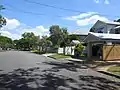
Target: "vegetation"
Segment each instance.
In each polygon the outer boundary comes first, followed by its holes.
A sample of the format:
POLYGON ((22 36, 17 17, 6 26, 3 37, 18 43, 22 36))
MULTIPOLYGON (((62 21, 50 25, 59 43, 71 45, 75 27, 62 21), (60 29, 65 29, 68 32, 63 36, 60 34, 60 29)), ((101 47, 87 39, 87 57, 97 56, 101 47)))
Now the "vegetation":
MULTIPOLYGON (((37 36, 32 32, 26 32, 21 35, 22 37, 21 39, 17 40, 13 40, 10 38, 4 36, 0 36, 0 46, 2 49, 13 48, 17 50, 22 50, 27 51, 25 50, 30 51, 34 51, 36 53, 46 53, 48 51, 48 47, 50 47, 54 49, 54 50, 60 48, 58 47, 63 47, 64 49, 64 56, 65 54, 65 50, 66 46, 70 45, 70 43, 73 39, 77 40, 76 39, 78 40, 79 39, 78 36, 73 35, 73 36, 68 35, 68 31, 67 28, 60 27, 59 25, 52 25, 49 29, 50 35, 49 37, 45 36, 41 36, 43 38, 40 38, 40 36, 37 36)), ((7 23, 5 18, 1 15, 0 16, 0 28, 2 28, 7 23)), ((0 7, 0 11, 4 9, 5 9, 1 4, 0 7)))
POLYGON ((71 58, 71 56, 69 55, 58 54, 54 55, 48 56, 55 59, 67 58, 71 58))
POLYGON ((50 40, 53 44, 53 48, 57 48, 62 47, 64 48, 64 55, 65 53, 65 47, 70 44, 70 41, 68 33, 67 28, 60 28, 60 26, 56 25, 52 25, 49 30, 50 32, 50 39, 49 37, 50 40))
POLYGON ((76 40, 80 41, 80 36, 75 34, 71 34, 73 35, 69 35, 70 43, 72 40, 76 40))
POLYGON ((31 32, 31 33, 24 32, 26 33, 22 34, 22 38, 18 40, 14 40, 14 43, 15 49, 22 50, 32 50, 37 49, 39 38, 39 36, 35 36, 34 33, 31 32))
POLYGON ((4 36, 0 36, 0 46, 3 50, 7 50, 7 48, 13 48, 13 44, 12 39, 4 36))
MULTIPOLYGON (((33 52, 38 53, 46 53, 48 48, 48 47, 52 47, 54 50, 60 48, 58 47, 63 47, 64 49, 64 53, 65 55, 65 50, 66 46, 70 45, 70 42, 74 39, 78 39, 78 37, 74 35, 75 36, 70 36, 69 37, 67 28, 60 27, 59 25, 52 25, 49 29, 50 35, 49 37, 45 36, 41 36, 43 38, 40 38, 40 36, 37 36, 32 32, 26 32, 21 35, 22 37, 22 38, 18 40, 15 40, 11 41, 13 40, 7 37, 1 36, 0 37, 0 46, 2 49, 13 48, 19 50, 26 50, 24 51, 37 50, 33 52)), ((7 23, 5 18, 1 15, 0 16, 0 28, 2 28, 7 23)), ((0 4, 0 11, 4 9, 5 9, 2 4, 1 6, 0 4)))
POLYGON ((120 75, 120 66, 114 66, 112 67, 111 67, 107 70, 110 72, 114 74, 120 75))
POLYGON ((41 54, 45 54, 47 52, 37 50, 33 50, 32 53, 41 54))
POLYGON ((75 56, 77 57, 81 56, 83 51, 85 47, 81 44, 79 44, 75 46, 75 56))
MULTIPOLYGON (((7 23, 5 18, 1 15, 0 16, 0 28, 5 25, 7 24, 5 23, 7 23)), ((1 11, 1 10, 6 9, 2 6, 4 5, 0 5, 0 13, 1 11)))

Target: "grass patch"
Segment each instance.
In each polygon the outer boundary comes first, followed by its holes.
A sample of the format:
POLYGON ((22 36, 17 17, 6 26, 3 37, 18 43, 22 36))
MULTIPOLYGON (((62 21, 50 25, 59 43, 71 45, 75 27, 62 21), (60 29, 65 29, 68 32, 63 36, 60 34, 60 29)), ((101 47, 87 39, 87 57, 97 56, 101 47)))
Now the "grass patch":
POLYGON ((71 56, 69 55, 58 54, 54 55, 48 56, 55 59, 67 58, 71 58, 71 56))
POLYGON ((36 50, 34 50, 30 52, 33 52, 31 53, 41 54, 45 54, 47 52, 36 50))
POLYGON ((111 72, 112 73, 120 76, 120 66, 112 66, 114 67, 110 67, 107 71, 111 72))

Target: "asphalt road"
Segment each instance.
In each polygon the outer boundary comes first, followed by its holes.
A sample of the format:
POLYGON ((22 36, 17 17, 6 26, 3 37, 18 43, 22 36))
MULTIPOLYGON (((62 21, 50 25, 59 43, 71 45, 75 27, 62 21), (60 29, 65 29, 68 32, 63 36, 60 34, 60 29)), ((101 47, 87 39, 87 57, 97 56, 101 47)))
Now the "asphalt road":
POLYGON ((34 54, 28 52, 16 51, 11 51, 7 52, 0 52, 0 90, 120 90, 120 82, 115 78, 105 75, 84 67, 84 64, 79 64, 60 60, 58 61, 40 55, 34 54))

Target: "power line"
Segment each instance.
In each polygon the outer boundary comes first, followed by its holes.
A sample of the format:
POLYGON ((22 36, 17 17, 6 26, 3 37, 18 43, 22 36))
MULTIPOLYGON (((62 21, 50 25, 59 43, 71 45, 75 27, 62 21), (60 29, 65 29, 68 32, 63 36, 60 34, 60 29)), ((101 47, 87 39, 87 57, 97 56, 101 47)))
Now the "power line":
MULTIPOLYGON (((22 10, 15 7, 11 5, 7 4, 4 4, 10 8, 6 8, 6 10, 14 12, 22 13, 32 15, 43 16, 47 16, 48 18, 48 15, 43 13, 36 13, 22 10)), ((56 18, 63 18, 63 16, 57 16, 59 15, 50 16, 49 14, 49 17, 56 18)), ((64 24, 64 26, 66 26, 69 27, 67 26, 72 27, 70 24, 64 24)), ((78 27, 80 26, 75 26, 78 27)))
MULTIPOLYGON (((51 7, 52 8, 66 11, 74 12, 83 13, 87 13, 85 12, 84 12, 77 10, 70 9, 61 7, 59 7, 52 5, 44 4, 42 3, 29 0, 23 0, 26 2, 36 4, 47 7, 51 7)), ((112 17, 120 17, 120 16, 113 15, 101 14, 96 14, 99 15, 112 17)))
MULTIPOLYGON (((28 0, 23 0, 29 3, 32 3, 37 4, 42 6, 49 7, 57 9, 64 10, 72 12, 78 12, 81 13, 79 12, 81 11, 75 10, 74 10, 66 8, 59 7, 51 5, 41 3, 28 0)), ((82 13, 83 13, 85 12, 81 12, 82 13)))
MULTIPOLYGON (((29 14, 29 15, 46 16, 48 17, 48 15, 43 13, 35 13, 36 12, 25 11, 17 8, 16 7, 10 5, 12 5, 6 4, 7 6, 10 7, 10 8, 6 8, 6 10, 8 10, 13 12, 20 12, 21 13, 29 14), (10 9, 10 8, 12 8, 10 9)), ((63 18, 63 16, 58 16, 58 15, 51 16, 49 15, 49 17, 52 17, 52 18, 63 18)), ((68 26, 68 24, 65 24, 65 26, 68 26)), ((76 26, 76 27, 79 27, 79 26, 76 26)), ((98 14, 97 14, 98 15, 98 14)), ((70 25, 69 26, 70 26, 70 25)))
MULTIPOLYGON (((49 16, 47 14, 43 13, 39 13, 28 11, 22 10, 11 5, 7 4, 4 5, 6 5, 10 8, 5 9, 7 10, 15 12, 19 12, 27 14, 31 14, 29 15, 33 14, 31 15, 44 16, 49 16)), ((49 15, 50 17, 63 18, 63 16, 57 15, 52 15, 54 16, 49 15)))

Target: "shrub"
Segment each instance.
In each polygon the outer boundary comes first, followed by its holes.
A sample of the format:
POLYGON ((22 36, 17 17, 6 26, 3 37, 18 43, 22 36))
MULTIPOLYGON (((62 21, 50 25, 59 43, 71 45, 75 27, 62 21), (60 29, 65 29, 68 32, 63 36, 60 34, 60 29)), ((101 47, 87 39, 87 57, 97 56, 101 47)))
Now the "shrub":
POLYGON ((75 55, 77 56, 81 56, 83 51, 85 47, 81 44, 79 44, 75 46, 75 55))
POLYGON ((31 52, 38 54, 45 54, 47 52, 44 51, 34 50, 31 52))

